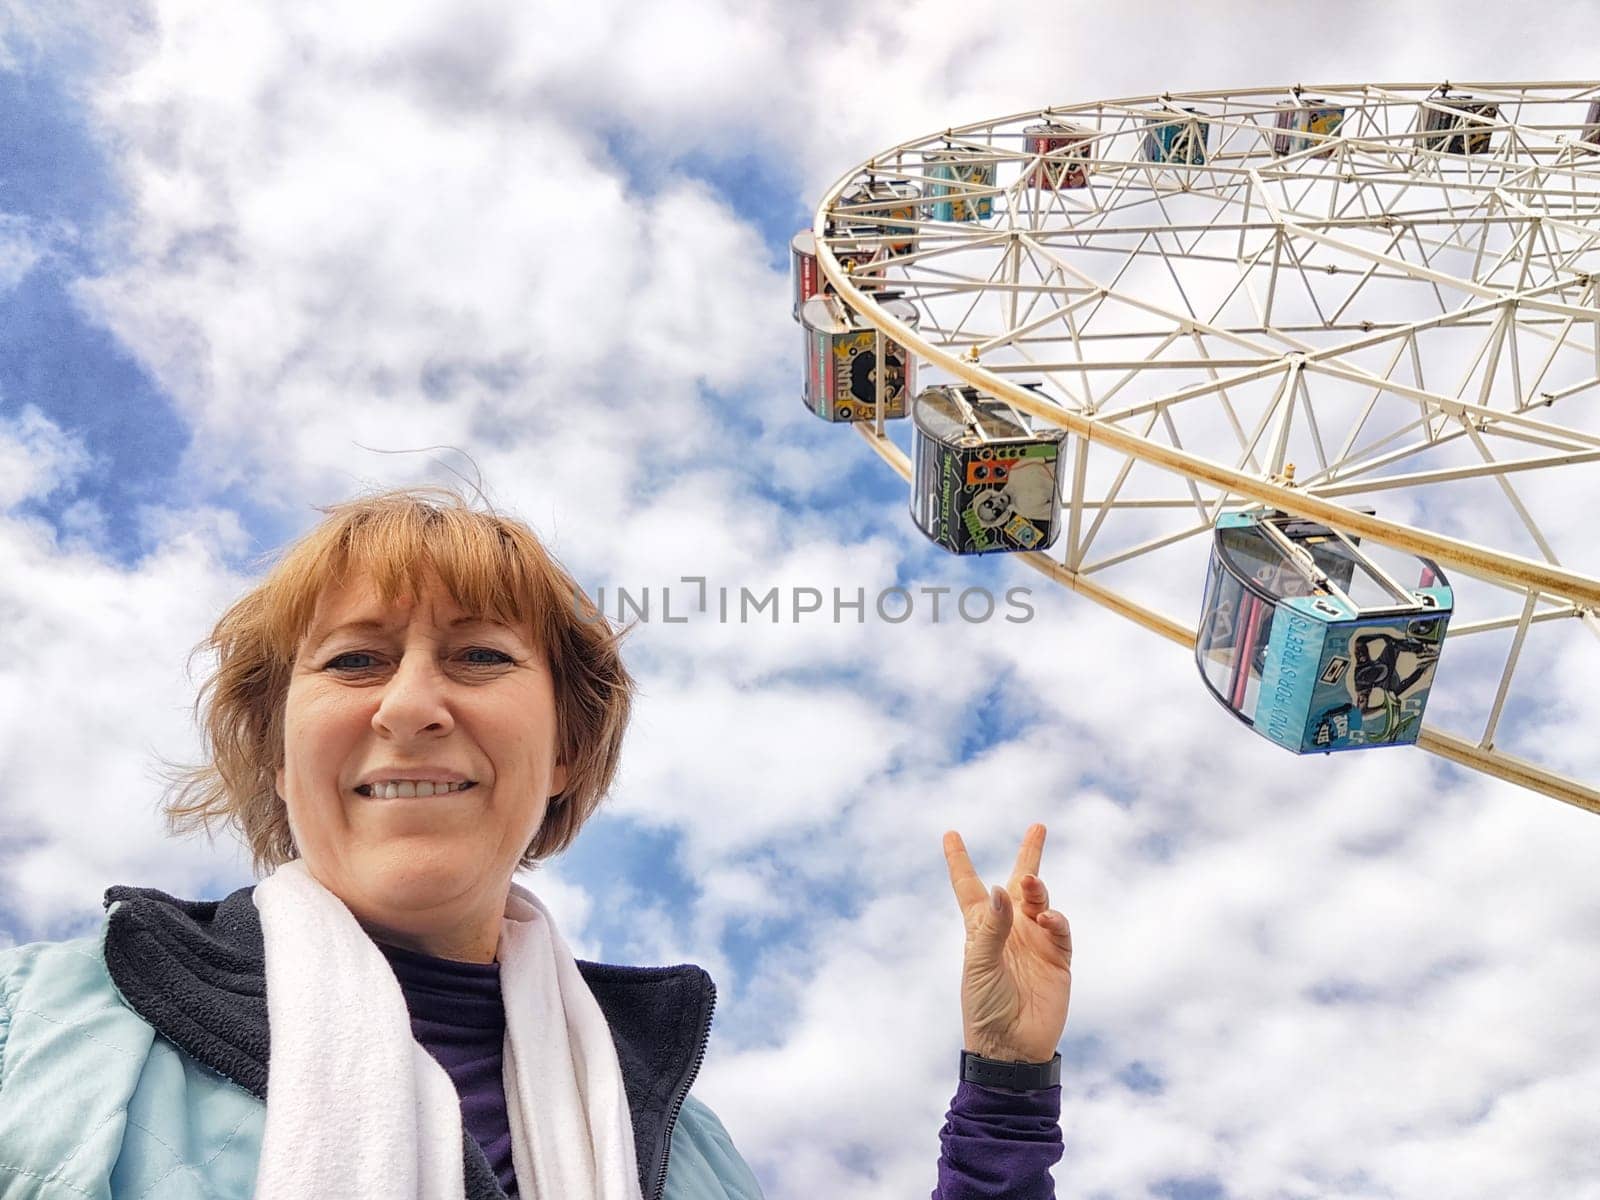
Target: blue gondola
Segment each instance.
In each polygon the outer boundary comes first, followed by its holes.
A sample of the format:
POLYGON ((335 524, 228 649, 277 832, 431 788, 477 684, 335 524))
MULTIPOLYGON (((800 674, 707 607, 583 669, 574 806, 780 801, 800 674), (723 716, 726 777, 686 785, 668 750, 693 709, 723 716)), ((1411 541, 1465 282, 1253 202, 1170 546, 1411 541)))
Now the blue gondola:
POLYGON ((1453 592, 1437 565, 1425 559, 1405 558, 1416 570, 1417 582, 1408 587, 1340 532, 1280 513, 1246 512, 1224 514, 1217 522, 1195 654, 1202 676, 1215 698, 1258 733, 1298 754, 1415 743, 1453 606, 1453 592))
POLYGON ((926 196, 932 201, 931 214, 934 220, 962 222, 988 220, 993 214, 993 200, 996 183, 996 159, 993 153, 976 148, 948 148, 924 151, 922 157, 927 177, 926 196))
POLYGON ((1209 122, 1201 119, 1199 109, 1188 107, 1171 107, 1169 116, 1154 118, 1146 122, 1142 148, 1145 159, 1153 163, 1197 166, 1205 163, 1208 154, 1209 122))

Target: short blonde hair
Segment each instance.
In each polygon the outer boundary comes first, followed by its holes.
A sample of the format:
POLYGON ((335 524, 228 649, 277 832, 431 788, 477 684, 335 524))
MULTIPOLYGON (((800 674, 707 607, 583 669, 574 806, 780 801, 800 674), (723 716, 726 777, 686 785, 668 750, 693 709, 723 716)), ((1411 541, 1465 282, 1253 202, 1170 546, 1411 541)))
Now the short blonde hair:
POLYGON ((433 574, 463 611, 531 629, 552 671, 556 704, 558 756, 568 769, 567 781, 519 862, 524 868, 566 849, 599 805, 613 781, 635 686, 618 653, 621 637, 525 523, 471 507, 460 494, 442 487, 391 490, 320 510, 326 518, 288 548, 262 581, 227 610, 194 653, 215 652, 216 668, 200 689, 195 709, 208 759, 201 766, 174 769, 163 807, 169 832, 181 834, 222 824, 238 831, 249 846, 258 876, 297 856, 284 803, 275 793, 275 775, 284 758, 284 712, 292 665, 323 591, 357 575, 370 578, 386 603, 417 592, 433 574))

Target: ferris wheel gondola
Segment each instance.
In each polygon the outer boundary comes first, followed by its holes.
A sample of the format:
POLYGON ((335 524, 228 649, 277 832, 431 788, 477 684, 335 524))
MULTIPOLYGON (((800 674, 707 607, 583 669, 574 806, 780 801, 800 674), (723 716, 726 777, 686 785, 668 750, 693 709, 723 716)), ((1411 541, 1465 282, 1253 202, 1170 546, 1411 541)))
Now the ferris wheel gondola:
POLYGON ((1279 513, 1241 512, 1224 514, 1217 524, 1195 655, 1203 678, 1217 700, 1257 732, 1297 754, 1415 743, 1453 606, 1453 594, 1436 563, 1414 559, 1418 583, 1409 587, 1340 531, 1279 513))
MULTIPOLYGON (((807 345, 803 401, 807 409, 828 422, 870 421, 880 414, 886 419, 905 418, 908 393, 914 385, 916 363, 902 345, 888 341, 871 325, 841 303, 836 294, 813 296, 801 310, 807 345)), ((884 296, 888 309, 915 328, 917 312, 902 300, 884 296)))
POLYGON ((1321 98, 1297 96, 1292 99, 1278 102, 1275 124, 1279 132, 1273 138, 1273 154, 1284 156, 1310 150, 1313 157, 1326 158, 1332 154, 1337 144, 1335 139, 1344 122, 1345 110, 1343 106, 1332 104, 1321 98))
POLYGON ((1044 550, 1053 544, 1060 529, 1057 472, 1065 431, 1058 429, 1035 430, 1029 418, 1004 401, 967 386, 947 385, 926 389, 915 398, 913 409, 915 471, 912 484, 911 513, 916 526, 938 545, 957 555, 1044 550))
POLYGON ((1495 123, 1499 114, 1499 103, 1467 95, 1442 93, 1428 101, 1421 114, 1421 146, 1430 151, 1461 155, 1485 153, 1489 151, 1495 123))
POLYGON ((923 151, 922 160, 927 179, 926 194, 930 202, 928 209, 933 220, 944 222, 977 222, 989 220, 994 214, 993 190, 996 177, 996 162, 993 156, 979 149, 948 146, 923 151))
POLYGON ((1211 126, 1198 107, 1165 105, 1173 115, 1159 115, 1146 120, 1143 144, 1144 157, 1151 163, 1189 167, 1203 165, 1206 159, 1211 126))
POLYGON ((1089 145, 1094 137, 1093 131, 1069 122, 1045 121, 1025 127, 1022 132, 1026 152, 1042 157, 1030 176, 1030 186, 1047 191, 1073 190, 1087 186, 1090 163, 1089 145))

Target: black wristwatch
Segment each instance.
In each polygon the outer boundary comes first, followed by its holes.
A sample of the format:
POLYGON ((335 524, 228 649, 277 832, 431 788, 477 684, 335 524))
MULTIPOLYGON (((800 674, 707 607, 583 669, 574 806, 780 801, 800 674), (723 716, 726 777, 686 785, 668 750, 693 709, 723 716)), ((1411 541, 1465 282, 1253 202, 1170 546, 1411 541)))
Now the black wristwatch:
POLYGON ((1047 1063, 1014 1062, 989 1059, 963 1050, 961 1054, 962 1081, 1019 1091, 1031 1091, 1059 1085, 1061 1056, 1058 1052, 1047 1063))

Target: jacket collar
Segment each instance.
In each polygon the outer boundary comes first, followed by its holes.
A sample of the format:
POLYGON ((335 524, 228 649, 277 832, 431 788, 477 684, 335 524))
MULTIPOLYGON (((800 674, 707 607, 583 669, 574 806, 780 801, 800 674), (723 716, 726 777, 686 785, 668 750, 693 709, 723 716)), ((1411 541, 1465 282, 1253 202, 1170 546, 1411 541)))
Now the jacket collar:
MULTIPOLYGON (((183 901, 155 889, 116 886, 106 891, 107 923, 103 955, 112 980, 128 1005, 161 1034, 195 1059, 265 1101, 270 1047, 262 931, 249 886, 218 901, 183 901)), ((682 1101, 702 1062, 715 1002, 715 986, 700 966, 626 967, 578 960, 577 965, 611 1027, 633 1123, 642 1197, 648 1200, 662 1191, 672 1128, 682 1101)), ((463 1130, 467 1200, 489 1200, 504 1196, 474 1138, 463 1130)))

